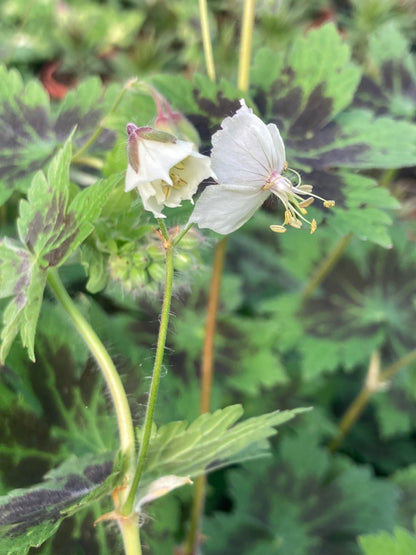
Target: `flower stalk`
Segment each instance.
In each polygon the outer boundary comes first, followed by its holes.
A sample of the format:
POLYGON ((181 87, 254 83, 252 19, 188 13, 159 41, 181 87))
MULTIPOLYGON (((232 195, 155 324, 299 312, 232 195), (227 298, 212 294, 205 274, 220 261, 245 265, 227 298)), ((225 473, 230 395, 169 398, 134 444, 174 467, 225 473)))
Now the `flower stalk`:
POLYGON ((172 293, 173 279, 173 261, 174 249, 172 245, 172 241, 169 237, 163 221, 158 219, 163 239, 163 243, 166 253, 166 275, 164 295, 161 313, 159 331, 151 384, 148 399, 143 430, 142 438, 139 451, 138 460, 134 476, 128 487, 127 499, 121 509, 121 513, 125 515, 130 515, 134 507, 135 496, 143 470, 149 444, 150 440, 154 412, 160 380, 168 326, 172 293))

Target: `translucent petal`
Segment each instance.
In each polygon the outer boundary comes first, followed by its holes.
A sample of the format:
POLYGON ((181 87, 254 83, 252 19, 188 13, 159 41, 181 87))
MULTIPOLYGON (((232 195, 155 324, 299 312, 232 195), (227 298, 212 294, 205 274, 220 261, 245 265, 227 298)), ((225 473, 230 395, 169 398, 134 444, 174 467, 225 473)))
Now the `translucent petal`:
POLYGON ((137 173, 132 169, 126 176, 125 192, 130 191, 142 183, 150 182, 157 179, 161 179, 172 185, 172 182, 169 173, 171 168, 191 154, 193 150, 193 145, 189 142, 179 140, 175 143, 166 143, 143 139, 137 139, 138 157, 139 166, 137 173))
POLYGON ((254 191, 243 186, 235 185, 222 185, 208 186, 203 192, 197 201, 189 222, 194 222, 201 228, 208 228, 218 233, 226 235, 236 230, 249 220, 254 213, 269 196, 269 191, 254 191))
POLYGON ((221 183, 238 183, 247 188, 259 190, 264 186, 272 171, 282 171, 285 160, 284 146, 277 128, 274 124, 266 125, 255 115, 241 108, 233 117, 228 117, 223 121, 221 130, 215 133, 212 139, 213 146, 212 155, 212 167, 221 183))

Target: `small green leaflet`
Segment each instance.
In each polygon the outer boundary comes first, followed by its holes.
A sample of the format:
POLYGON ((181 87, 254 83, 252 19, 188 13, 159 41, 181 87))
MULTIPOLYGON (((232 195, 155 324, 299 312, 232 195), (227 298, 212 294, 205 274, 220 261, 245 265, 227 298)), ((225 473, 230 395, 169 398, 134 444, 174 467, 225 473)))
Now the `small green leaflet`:
POLYGON ((212 414, 207 413, 200 416, 189 425, 184 421, 173 422, 163 426, 158 430, 154 430, 148 452, 143 476, 139 486, 138 497, 151 482, 165 475, 188 476, 192 477, 235 463, 258 458, 267 455, 269 450, 268 438, 276 434, 275 427, 288 421, 298 414, 305 412, 310 409, 302 408, 285 411, 275 411, 271 413, 248 419, 236 425, 236 421, 244 414, 241 405, 233 405, 216 411, 212 414))
POLYGON ((52 161, 46 177, 42 172, 38 172, 33 179, 28 194, 28 199, 21 201, 19 208, 18 231, 21 244, 7 239, 0 242, 0 281, 6 285, 1 292, 2 297, 14 296, 3 313, 3 327, 1 335, 0 360, 4 361, 14 338, 20 332, 23 344, 28 348, 29 357, 34 360, 34 339, 37 321, 41 305, 48 269, 62 265, 74 250, 84 241, 94 228, 93 222, 98 216, 110 192, 120 179, 118 175, 97 182, 92 186, 80 192, 71 200, 71 186, 69 180, 69 168, 71 160, 71 144, 69 140, 52 161))
POLYGON ((25 555, 31 547, 39 546, 55 532, 64 518, 81 510, 88 505, 111 493, 115 485, 118 473, 112 472, 113 462, 113 454, 106 453, 101 455, 88 455, 79 458, 72 456, 60 466, 47 474, 44 482, 31 488, 15 490, 8 495, 0 498, 0 552, 4 555, 25 555))

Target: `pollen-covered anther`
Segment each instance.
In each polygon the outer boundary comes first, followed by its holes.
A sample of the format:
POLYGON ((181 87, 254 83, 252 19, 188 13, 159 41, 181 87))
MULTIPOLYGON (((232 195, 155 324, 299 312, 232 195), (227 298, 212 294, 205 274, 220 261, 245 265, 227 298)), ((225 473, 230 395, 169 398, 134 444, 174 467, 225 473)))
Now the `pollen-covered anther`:
POLYGON ((316 231, 317 227, 317 224, 315 219, 312 219, 310 231, 310 234, 312 234, 316 231))
POLYGON ((325 200, 323 203, 324 207, 328 208, 336 206, 335 205, 335 201, 333 200, 325 200))
POLYGON ((314 198, 312 197, 310 197, 304 200, 299 203, 299 207, 304 209, 308 207, 314 202, 314 198))
POLYGON ((287 228, 282 225, 271 225, 269 226, 271 230, 272 231, 276 233, 282 233, 286 232, 287 228))

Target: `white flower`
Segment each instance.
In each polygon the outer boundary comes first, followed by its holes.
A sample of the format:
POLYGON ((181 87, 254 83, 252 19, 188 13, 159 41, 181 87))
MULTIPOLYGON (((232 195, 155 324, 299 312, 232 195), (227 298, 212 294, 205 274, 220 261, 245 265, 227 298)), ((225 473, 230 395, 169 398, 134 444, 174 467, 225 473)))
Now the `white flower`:
POLYGON ((128 140, 128 165, 126 174, 125 191, 130 191, 136 188, 141 197, 145 209, 152 212, 157 219, 165 217, 162 212, 164 206, 171 207, 181 206, 181 200, 191 200, 197 189, 199 183, 204 179, 213 175, 210 164, 210 159, 195 151, 193 143, 176 139, 173 135, 148 127, 138 127, 130 122, 127 126, 128 140))
MULTIPOLYGON (((320 198, 311 193, 312 187, 308 185, 295 185, 281 173, 287 169, 284 144, 276 124, 264 124, 241 99, 241 107, 233 117, 227 117, 222 123, 222 128, 212 136, 212 167, 218 179, 219 184, 206 187, 196 204, 190 220, 202 228, 207 228, 222 234, 229 234, 247 222, 254 213, 272 193, 281 200, 285 208, 285 224, 269 226, 273 231, 284 232, 286 223, 298 229, 302 224, 302 220, 310 224, 312 233, 316 228, 316 221, 308 222, 304 217, 306 209, 313 201, 313 197, 320 198), (301 199, 306 194, 309 198, 301 199)), ((321 199, 326 207, 333 206, 334 202, 321 199)), ((300 184, 299 173, 290 170, 298 176, 300 184)))

